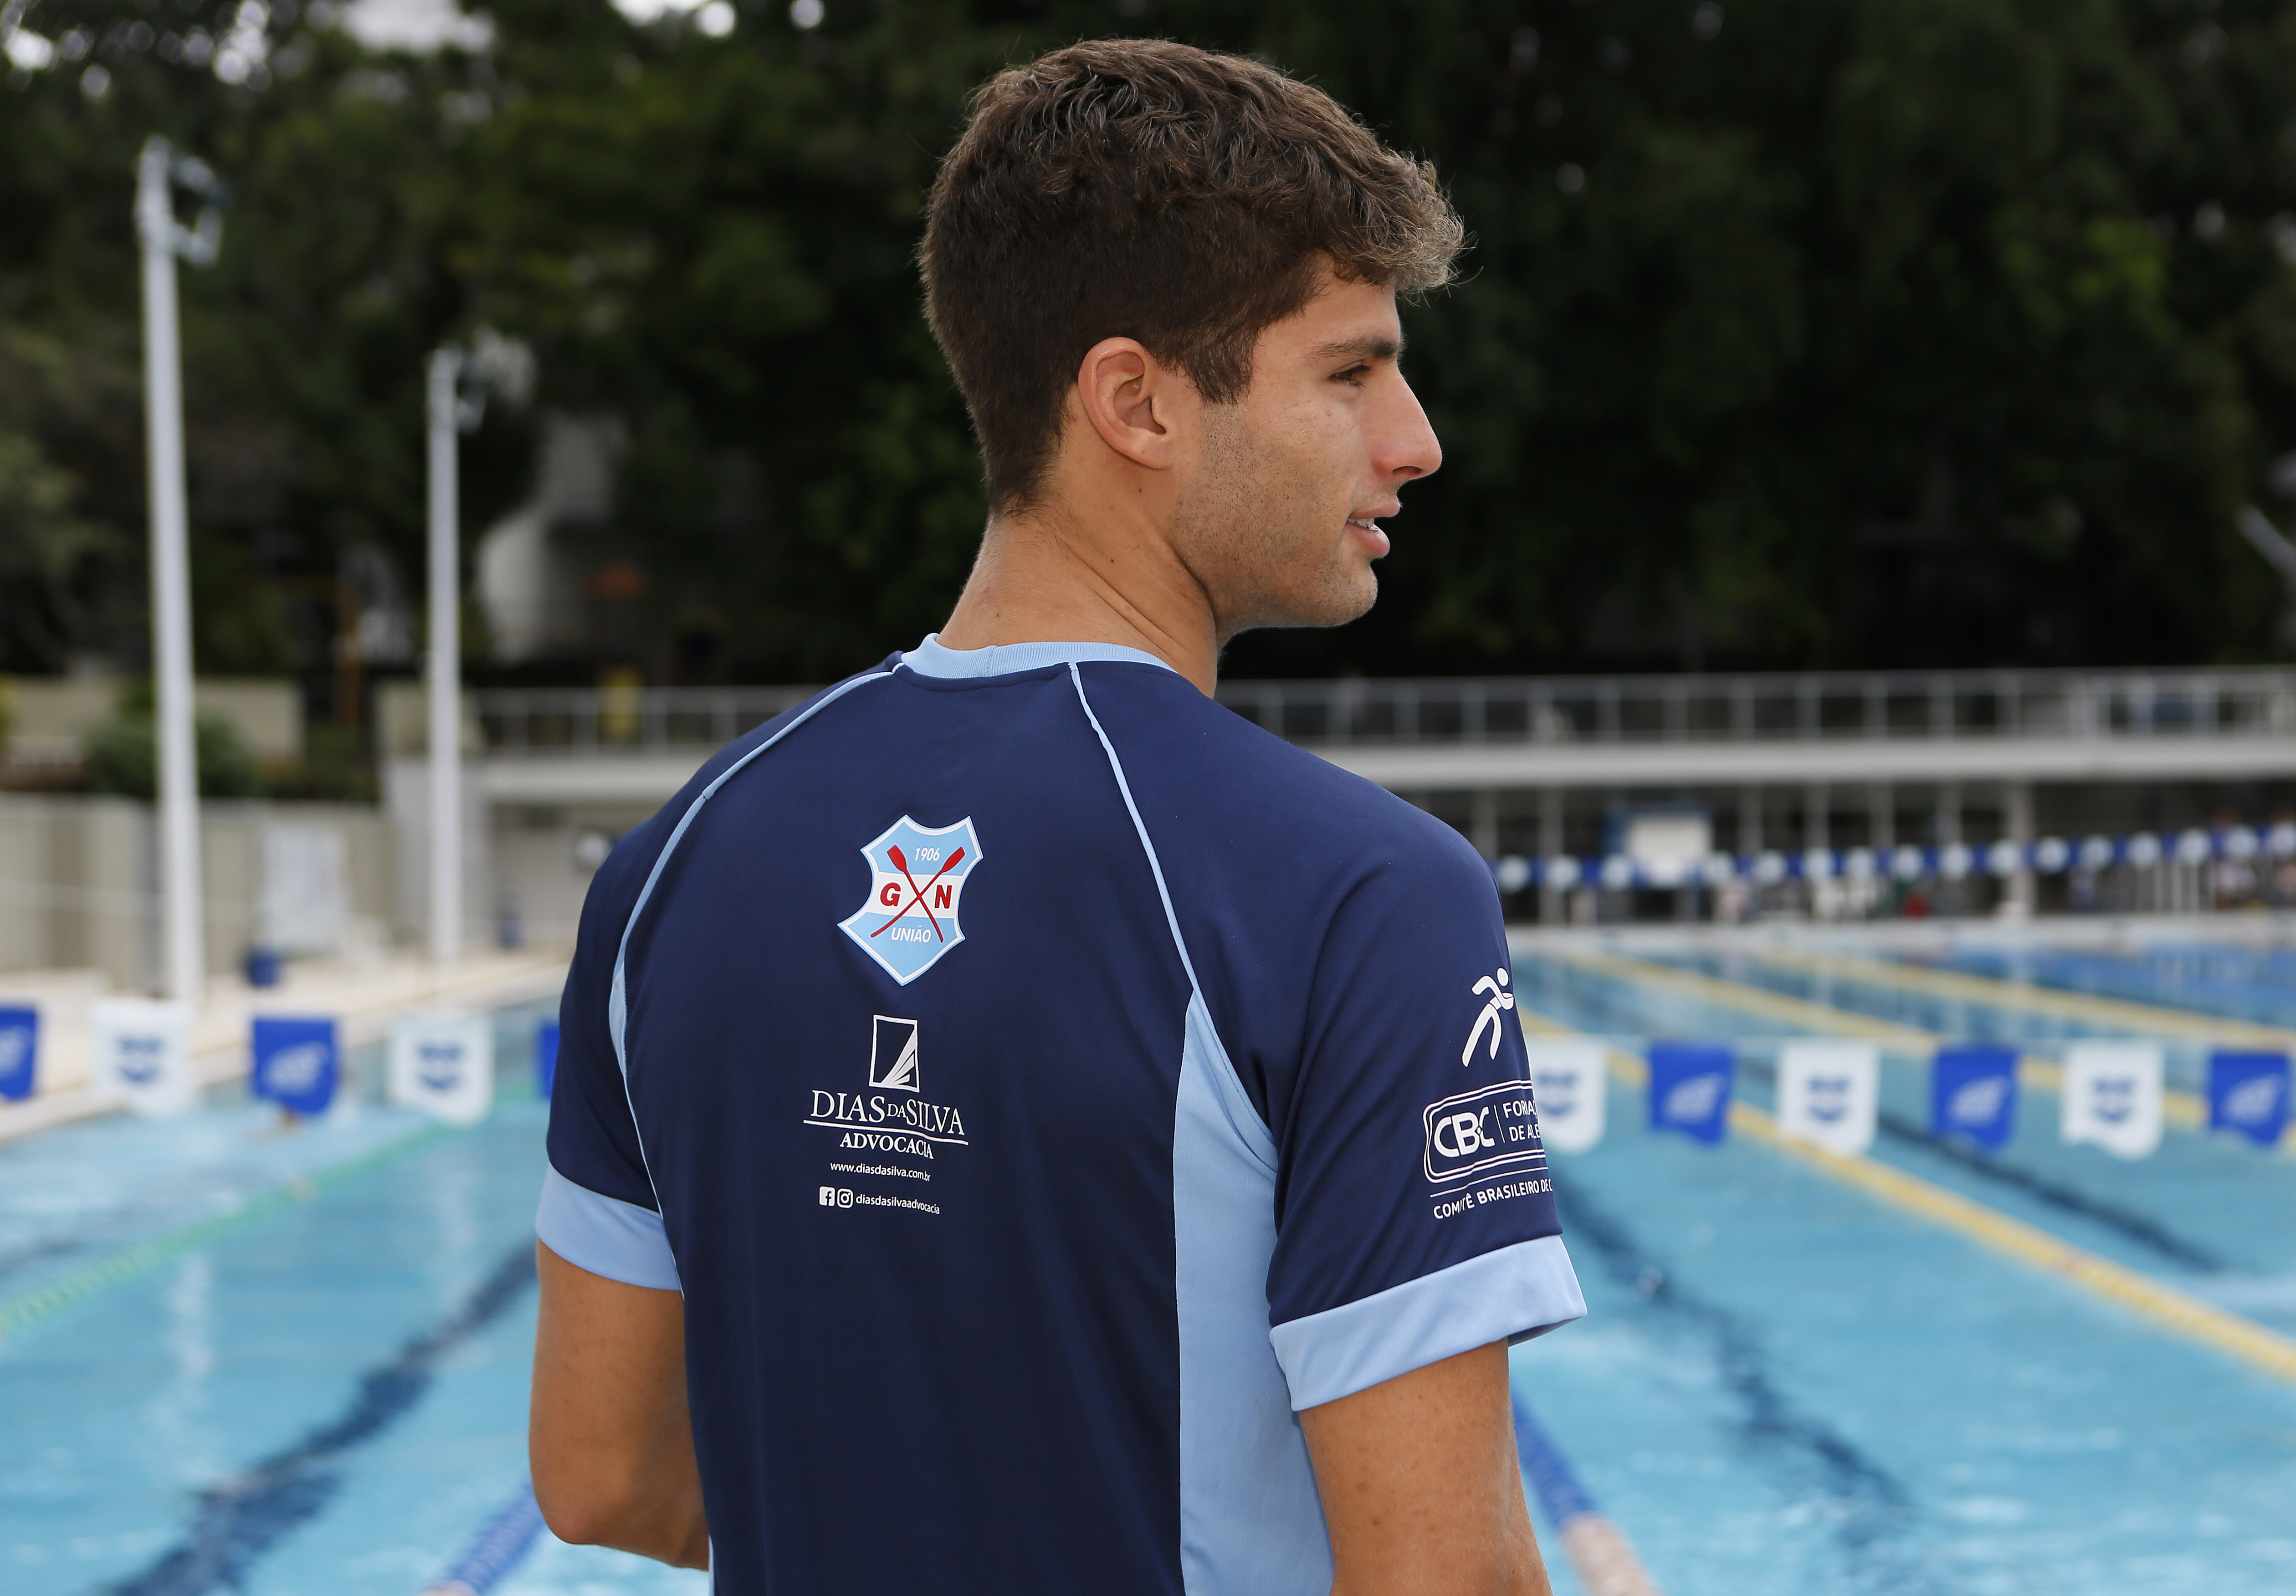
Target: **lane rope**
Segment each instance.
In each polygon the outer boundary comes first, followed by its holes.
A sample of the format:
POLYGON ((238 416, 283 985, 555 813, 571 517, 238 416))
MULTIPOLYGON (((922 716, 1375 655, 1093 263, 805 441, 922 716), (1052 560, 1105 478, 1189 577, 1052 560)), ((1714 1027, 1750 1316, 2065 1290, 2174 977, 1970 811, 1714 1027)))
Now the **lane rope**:
POLYGON ((2229 1017, 2218 1017, 2128 999, 2066 992, 1984 975, 1900 964, 1854 954, 1766 947, 1751 954, 1751 961, 1937 997, 1980 1003, 2095 1024, 2108 1024, 2149 1034, 2180 1035, 2190 1039, 2287 1050, 2296 1046, 2296 1031, 2229 1017))
POLYGON ((545 1527, 529 1478, 522 1483, 518 1492, 481 1526, 475 1536, 439 1578, 425 1587, 422 1596, 485 1596, 526 1558, 545 1527))
POLYGON ((0 1346, 26 1328, 110 1288, 142 1275, 241 1228, 291 1207, 444 1134, 447 1127, 435 1124, 422 1126, 368 1151, 269 1189, 231 1209, 162 1233, 101 1257, 45 1285, 0 1300, 0 1346))
POLYGON ((1512 1394, 1515 1432, 1521 1467, 1548 1521, 1553 1525, 1588 1596, 1663 1596, 1623 1531, 1604 1513, 1520 1393, 1512 1394))

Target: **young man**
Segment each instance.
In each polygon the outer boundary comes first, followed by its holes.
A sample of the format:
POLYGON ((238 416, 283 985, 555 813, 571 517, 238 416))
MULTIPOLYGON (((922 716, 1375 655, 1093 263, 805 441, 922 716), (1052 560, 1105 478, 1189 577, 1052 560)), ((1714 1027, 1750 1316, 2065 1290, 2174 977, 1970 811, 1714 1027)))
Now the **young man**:
POLYGON ((1370 606, 1398 488, 1438 468, 1438 444, 1400 372, 1396 292, 1446 282, 1462 234, 1427 170, 1384 149, 1324 95, 1254 62, 1156 42, 1066 48, 988 84, 935 188, 922 258, 932 321, 974 415, 994 508, 976 569, 944 631, 724 749, 598 873, 568 986, 540 1230, 543 1296, 531 1436, 536 1491, 556 1533, 703 1567, 724 1592, 1527 1596, 1546 1591, 1513 1449, 1505 1348, 1585 1311, 1554 1219, 1516 1026, 1503 928, 1484 863, 1440 823, 1242 722, 1208 698, 1224 642, 1249 626, 1341 624, 1370 606))

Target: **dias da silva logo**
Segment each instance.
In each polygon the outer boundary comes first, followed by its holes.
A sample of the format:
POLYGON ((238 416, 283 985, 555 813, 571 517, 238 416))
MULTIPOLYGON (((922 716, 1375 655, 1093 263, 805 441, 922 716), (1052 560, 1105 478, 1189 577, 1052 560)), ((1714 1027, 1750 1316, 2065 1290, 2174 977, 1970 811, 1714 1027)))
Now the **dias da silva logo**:
POLYGON ((917 978, 964 938, 960 919, 964 887, 980 860, 981 849, 970 816, 944 827, 925 827, 906 815, 861 849, 873 872, 868 898, 840 928, 901 986, 917 978))

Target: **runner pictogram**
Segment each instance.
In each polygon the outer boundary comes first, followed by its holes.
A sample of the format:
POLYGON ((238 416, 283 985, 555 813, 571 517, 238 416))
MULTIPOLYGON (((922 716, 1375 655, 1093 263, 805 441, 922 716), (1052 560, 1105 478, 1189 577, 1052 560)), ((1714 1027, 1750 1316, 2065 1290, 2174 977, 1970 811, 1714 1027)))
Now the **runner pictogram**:
POLYGON ((906 986, 965 938, 960 916, 964 886, 980 863, 982 849, 970 816, 946 826, 925 826, 906 815, 861 848, 870 871, 869 894, 862 907, 840 925, 861 949, 899 984, 906 986))

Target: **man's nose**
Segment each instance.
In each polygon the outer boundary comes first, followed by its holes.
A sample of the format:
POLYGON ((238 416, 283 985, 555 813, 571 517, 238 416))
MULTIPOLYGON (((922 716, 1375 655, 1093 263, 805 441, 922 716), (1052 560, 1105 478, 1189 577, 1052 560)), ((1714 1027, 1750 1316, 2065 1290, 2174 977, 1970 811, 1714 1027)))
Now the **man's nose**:
POLYGON ((1401 483, 1433 474, 1442 465, 1442 449, 1433 429, 1409 383, 1398 377, 1396 401, 1382 418, 1380 432, 1374 445, 1374 464, 1382 477, 1401 483))

